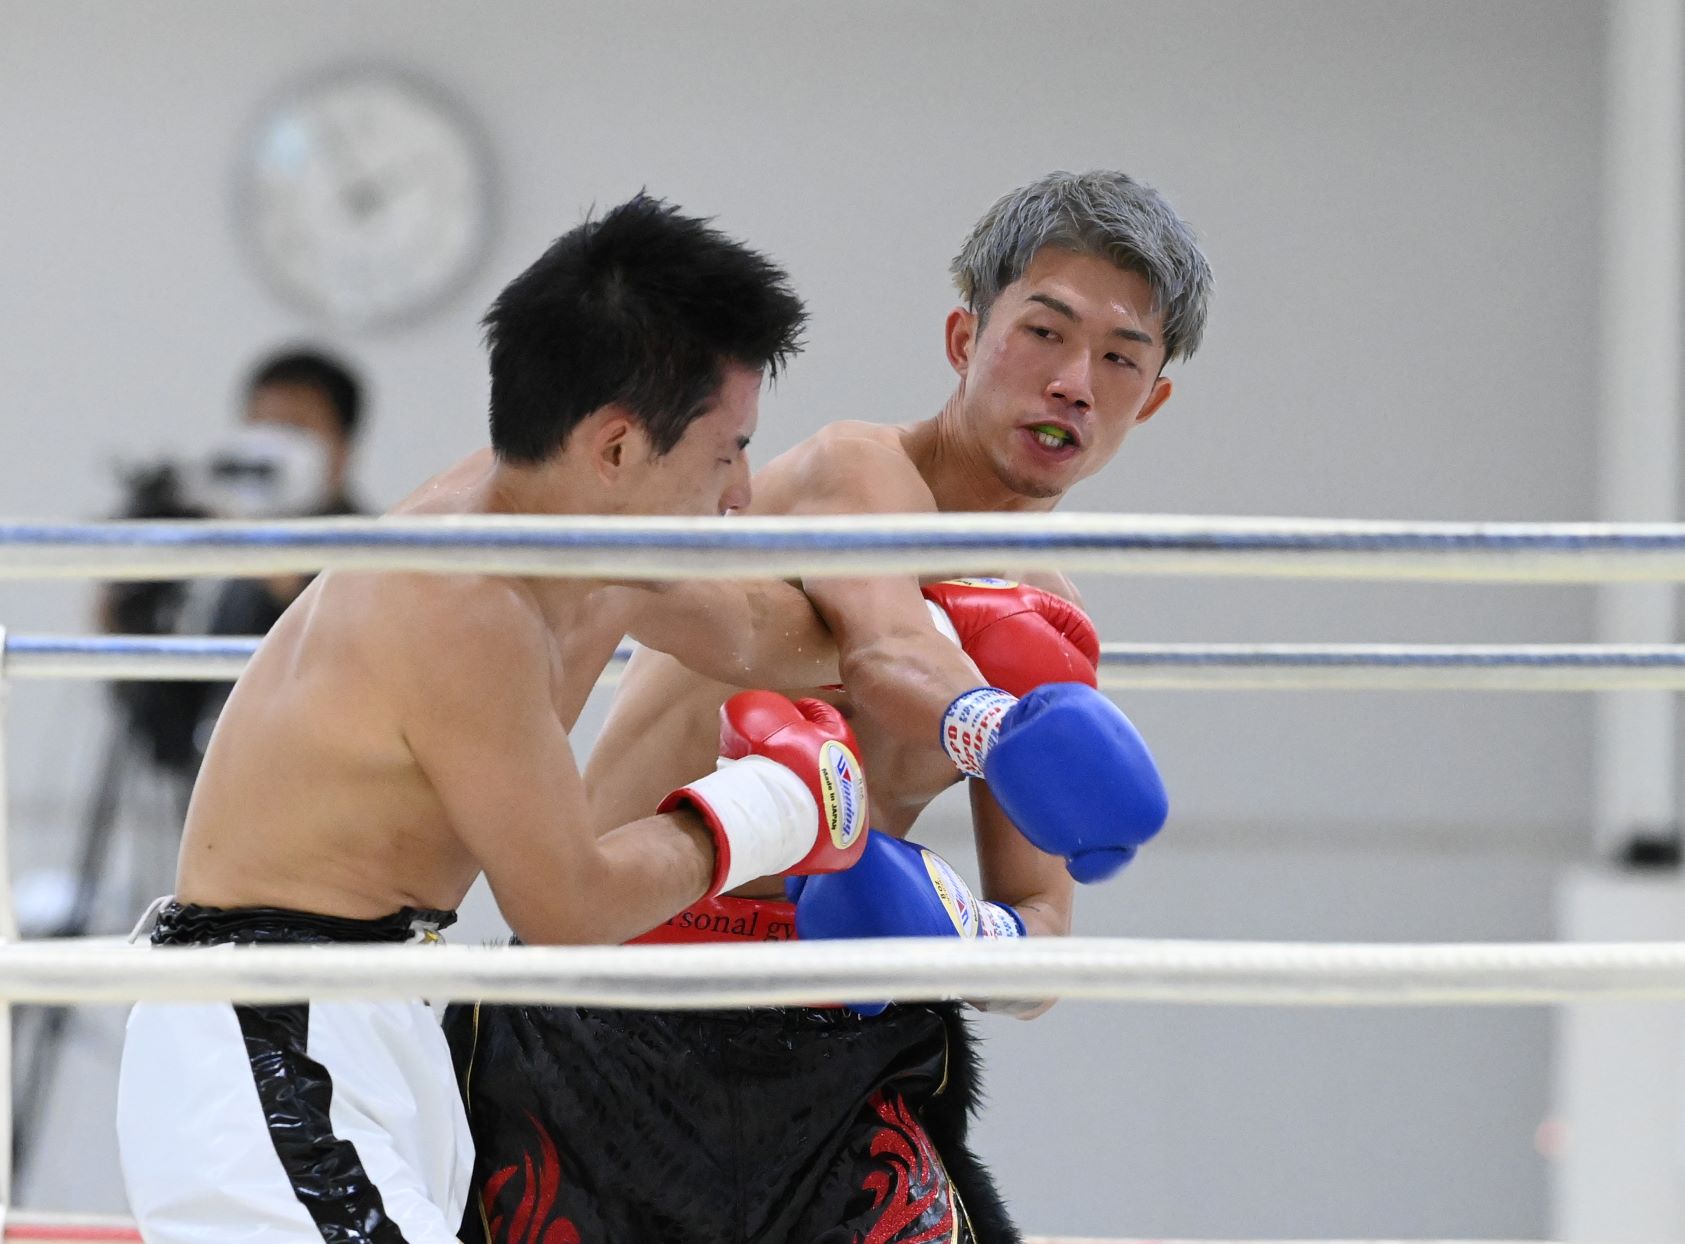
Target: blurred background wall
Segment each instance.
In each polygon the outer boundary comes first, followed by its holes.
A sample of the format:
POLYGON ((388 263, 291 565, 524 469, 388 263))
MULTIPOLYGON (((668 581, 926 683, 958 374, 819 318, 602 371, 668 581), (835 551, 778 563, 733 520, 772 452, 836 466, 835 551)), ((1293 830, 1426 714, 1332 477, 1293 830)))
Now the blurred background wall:
MULTIPOLYGON (((1053 168, 1121 167, 1160 187, 1199 230, 1219 277, 1210 333, 1166 408, 1070 506, 1088 510, 1443 519, 1595 518, 1598 283, 1605 5, 1584 0, 1071 0, 1049 7, 995 0, 502 3, 0 0, 0 513, 23 518, 94 518, 113 506, 112 460, 186 451, 232 419, 245 366, 277 341, 326 340, 362 365, 373 391, 357 481, 380 507, 483 439, 484 375, 476 322, 496 290, 587 209, 647 187, 751 240, 787 265, 814 312, 809 348, 762 407, 761 460, 835 419, 913 420, 935 411, 953 382, 940 353, 949 257, 996 196, 1053 168), (479 121, 495 161, 497 220, 488 256, 458 297, 409 328, 348 334, 328 332, 269 293, 238 237, 231 190, 242 142, 266 101, 321 68, 357 59, 397 65, 433 79, 479 121)), ((1039 1232, 1184 1236, 1530 1236, 1547 1230, 1549 1169, 1534 1133, 1549 1111, 1550 1014, 1544 1010, 1260 1011, 1067 1003, 1030 1025, 985 1017, 991 1092, 980 1140, 1023 1224, 1039 1232)), ((1125 703, 1165 766, 1176 813, 1161 842, 1119 881, 1081 895, 1077 931, 1095 935, 1353 940, 1530 940, 1551 936, 1558 875, 1591 849, 1593 701, 1572 695, 1134 694, 1125 703)), ((1562 642, 1592 639, 1593 596, 1583 589, 1085 578, 1081 585, 1108 640, 1562 642)), ((107 731, 103 691, 81 683, 20 683, 9 704, 15 863, 24 870, 61 863, 107 731)), ((22 1191, 27 1204, 120 1208, 109 1114, 120 1017, 98 1011, 76 1028, 45 1154, 22 1191)), ((0 583, 0 621, 20 633, 88 629, 87 585, 0 583)), ((922 837, 961 848, 959 808, 947 804, 922 837)), ((130 846, 131 862, 156 870, 157 842, 130 846)), ((111 897, 111 927, 129 919, 127 893, 111 897)), ((471 930, 496 928, 482 898, 471 930)))

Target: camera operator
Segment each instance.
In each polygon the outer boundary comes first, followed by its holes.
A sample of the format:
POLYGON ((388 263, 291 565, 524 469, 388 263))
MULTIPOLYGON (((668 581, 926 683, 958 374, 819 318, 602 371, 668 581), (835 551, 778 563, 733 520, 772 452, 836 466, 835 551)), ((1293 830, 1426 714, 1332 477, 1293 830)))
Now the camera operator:
MULTIPOLYGON (((296 348, 266 358, 250 373, 241 425, 202 459, 159 464, 126 475, 127 496, 119 518, 286 518, 364 513, 348 492, 347 475, 361 418, 362 384, 347 365, 325 352, 296 348)), ((220 635, 264 635, 308 582, 309 576, 288 575, 254 580, 231 580, 212 585, 208 595, 182 582, 111 583, 102 589, 98 607, 101 630, 126 634, 202 633, 220 635)), ((129 728, 160 767, 190 776, 196 771, 210 730, 231 683, 117 683, 115 692, 129 728)))

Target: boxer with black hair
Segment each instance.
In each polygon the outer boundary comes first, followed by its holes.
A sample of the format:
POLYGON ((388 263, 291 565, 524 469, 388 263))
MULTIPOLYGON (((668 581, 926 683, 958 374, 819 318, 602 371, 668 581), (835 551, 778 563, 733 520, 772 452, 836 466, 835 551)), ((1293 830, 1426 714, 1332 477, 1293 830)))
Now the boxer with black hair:
MULTIPOLYGON (((701 899, 772 873, 846 868, 863 848, 867 797, 852 731, 833 706, 761 691, 734 696, 714 720, 718 750, 616 828, 599 835, 568 738, 585 700, 625 633, 676 655, 715 678, 790 686, 836 679, 834 652, 805 595, 785 583, 644 583, 597 579, 329 571, 312 581, 269 633, 231 694, 198 777, 181 846, 176 895, 156 919, 154 946, 434 940, 482 872, 508 921, 525 942, 619 942, 701 899)), ((486 318, 491 370, 491 445, 427 482, 395 511, 407 515, 719 514, 749 503, 748 457, 762 383, 796 352, 804 314, 783 273, 760 255, 668 205, 641 195, 564 235, 504 290, 486 318)), ((234 1239, 430 1244, 456 1241, 474 1155, 443 1034, 422 1000, 269 1006, 141 1004, 130 1013, 119 1084, 118 1139, 129 1204, 150 1244, 225 1244, 234 1239)))

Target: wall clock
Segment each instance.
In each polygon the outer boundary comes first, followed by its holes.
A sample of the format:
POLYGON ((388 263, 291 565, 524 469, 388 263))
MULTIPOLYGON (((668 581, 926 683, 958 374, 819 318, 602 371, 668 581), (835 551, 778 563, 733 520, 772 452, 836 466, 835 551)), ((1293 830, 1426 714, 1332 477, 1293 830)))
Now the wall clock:
POLYGON ((385 67, 353 66, 325 73, 286 93, 264 112, 242 148, 236 199, 237 223, 270 287, 287 301, 332 326, 357 329, 414 321, 462 287, 486 252, 492 225, 491 160, 477 126, 446 94, 415 75, 385 67))

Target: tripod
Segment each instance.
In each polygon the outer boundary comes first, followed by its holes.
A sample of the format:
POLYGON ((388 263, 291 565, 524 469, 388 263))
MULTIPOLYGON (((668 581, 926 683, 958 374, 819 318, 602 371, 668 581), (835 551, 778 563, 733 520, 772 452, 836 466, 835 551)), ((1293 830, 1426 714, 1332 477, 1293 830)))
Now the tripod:
MULTIPOLYGON (((124 792, 149 775, 168 785, 174 838, 184 820, 194 775, 192 768, 159 762, 146 739, 138 734, 125 708, 120 704, 79 831, 73 895, 62 917, 46 933, 52 937, 84 937, 93 930, 98 899, 108 879, 124 792)), ((14 1065, 22 1072, 14 1094, 13 1170, 20 1184, 38 1147, 60 1061, 75 1018, 74 1009, 62 1006, 18 1007, 13 1017, 19 1054, 14 1065)))

